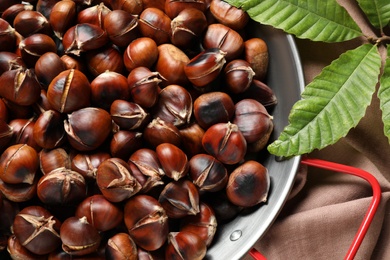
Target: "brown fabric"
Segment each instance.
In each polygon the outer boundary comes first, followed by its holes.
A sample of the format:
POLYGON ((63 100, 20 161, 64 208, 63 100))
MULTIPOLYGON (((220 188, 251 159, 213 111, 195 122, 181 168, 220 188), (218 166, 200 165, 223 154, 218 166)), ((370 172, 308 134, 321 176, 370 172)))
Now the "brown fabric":
MULTIPOLYGON (((322 170, 312 167, 304 167, 299 172, 296 183, 285 206, 276 221, 262 239, 256 243, 254 247, 270 260, 287 259, 291 260, 322 259, 344 259, 346 254, 372 199, 372 190, 368 183, 357 177, 337 172, 322 170)), ((309 157, 322 159, 356 167, 369 172, 375 176, 381 185, 382 191, 382 197, 380 206, 355 259, 364 260, 371 259, 375 260, 390 259, 390 147, 389 142, 383 133, 383 126, 378 101, 375 93, 373 101, 364 118, 347 136, 335 144, 322 150, 311 153, 309 157)), ((343 43, 331 44, 320 43, 297 39, 296 42, 298 46, 307 84, 327 65, 344 51, 356 47, 362 41, 356 40, 343 43)), ((353 1, 339 0, 341 4, 348 6, 353 1)), ((352 7, 352 14, 356 16, 356 11, 352 7)), ((244 259, 252 259, 247 255, 244 259)))

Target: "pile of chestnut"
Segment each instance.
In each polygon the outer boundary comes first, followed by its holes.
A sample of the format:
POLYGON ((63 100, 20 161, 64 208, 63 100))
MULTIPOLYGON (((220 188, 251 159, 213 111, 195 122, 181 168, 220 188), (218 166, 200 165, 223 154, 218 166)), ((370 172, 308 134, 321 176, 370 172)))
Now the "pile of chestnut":
POLYGON ((272 109, 277 101, 273 91, 265 84, 268 64, 267 44, 261 38, 251 38, 247 26, 249 22, 248 14, 220 0, 0 0, 0 255, 17 259, 203 259, 212 243, 218 224, 234 219, 241 210, 266 202, 270 181, 267 170, 258 160, 273 130, 272 109))

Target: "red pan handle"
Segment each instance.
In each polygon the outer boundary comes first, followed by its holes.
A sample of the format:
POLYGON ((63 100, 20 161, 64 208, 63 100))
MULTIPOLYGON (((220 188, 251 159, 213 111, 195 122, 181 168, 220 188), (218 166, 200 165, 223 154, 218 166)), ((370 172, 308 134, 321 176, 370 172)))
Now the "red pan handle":
MULTIPOLYGON (((374 176, 367 172, 358 168, 336 163, 318 159, 302 158, 301 163, 306 165, 324 169, 332 171, 335 171, 353 175, 361 178, 367 181, 371 185, 373 192, 373 197, 370 204, 368 209, 358 230, 356 234, 344 259, 347 260, 353 260, 363 240, 374 217, 381 200, 381 189, 379 184, 377 180, 374 176)), ((253 248, 249 251, 249 255, 253 258, 257 260, 264 260, 267 258, 255 249, 253 248)))

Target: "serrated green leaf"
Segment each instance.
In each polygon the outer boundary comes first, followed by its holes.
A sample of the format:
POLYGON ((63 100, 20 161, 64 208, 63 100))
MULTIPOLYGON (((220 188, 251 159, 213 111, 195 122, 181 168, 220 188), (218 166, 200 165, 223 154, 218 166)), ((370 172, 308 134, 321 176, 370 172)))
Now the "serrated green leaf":
POLYGON ((388 138, 390 143, 390 46, 387 46, 388 53, 385 65, 383 74, 380 80, 380 86, 378 92, 378 97, 380 101, 380 107, 382 111, 382 120, 384 124, 384 133, 388 138))
POLYGON ((302 99, 295 103, 290 112, 289 119, 289 125, 287 125, 277 140, 268 146, 269 152, 275 155, 287 157, 309 153, 316 149, 321 149, 336 142, 347 134, 351 128, 355 127, 364 115, 367 107, 370 103, 374 92, 380 70, 381 60, 376 46, 369 44, 365 44, 355 49, 345 52, 328 66, 323 69, 321 73, 308 84, 302 93, 302 99))
POLYGON ((297 0, 249 0, 245 1, 229 0, 225 0, 229 3, 246 11, 252 19, 263 24, 267 24, 280 29, 299 38, 306 38, 314 41, 333 42, 340 42, 352 39, 362 35, 361 30, 349 15, 345 9, 338 4, 336 0, 307 1, 297 0))
POLYGON ((372 24, 376 27, 380 29, 386 26, 390 21, 390 1, 388 0, 357 0, 357 1, 359 5, 365 13, 372 24))

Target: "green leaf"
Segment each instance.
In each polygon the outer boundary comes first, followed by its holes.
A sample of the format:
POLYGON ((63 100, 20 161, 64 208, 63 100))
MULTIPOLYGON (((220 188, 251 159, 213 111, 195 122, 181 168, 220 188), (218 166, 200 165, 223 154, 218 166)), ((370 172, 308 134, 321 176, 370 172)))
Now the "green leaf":
POLYGON ((252 19, 263 24, 267 24, 280 29, 299 38, 306 38, 314 41, 333 42, 340 42, 352 39, 362 35, 361 30, 349 15, 345 9, 338 4, 336 0, 307 1, 299 0, 249 0, 245 1, 233 0, 227 0, 227 2, 246 11, 252 19))
POLYGON ((289 115, 289 125, 287 125, 277 140, 268 146, 269 152, 275 155, 287 157, 309 153, 315 149, 321 149, 336 142, 347 134, 351 128, 356 126, 365 113, 367 107, 371 102, 380 70, 381 60, 376 46, 369 44, 365 44, 355 49, 345 52, 328 66, 324 68, 320 74, 309 84, 306 87, 302 94, 302 99, 295 103, 289 115))
POLYGON ((357 0, 360 6, 365 13, 372 24, 376 27, 380 29, 386 26, 390 21, 390 1, 388 0, 357 0))
POLYGON ((390 46, 387 46, 388 53, 385 65, 383 74, 380 80, 380 86, 378 92, 378 96, 380 100, 380 107, 382 111, 382 120, 384 124, 384 132, 387 137, 388 137, 390 143, 390 46))

